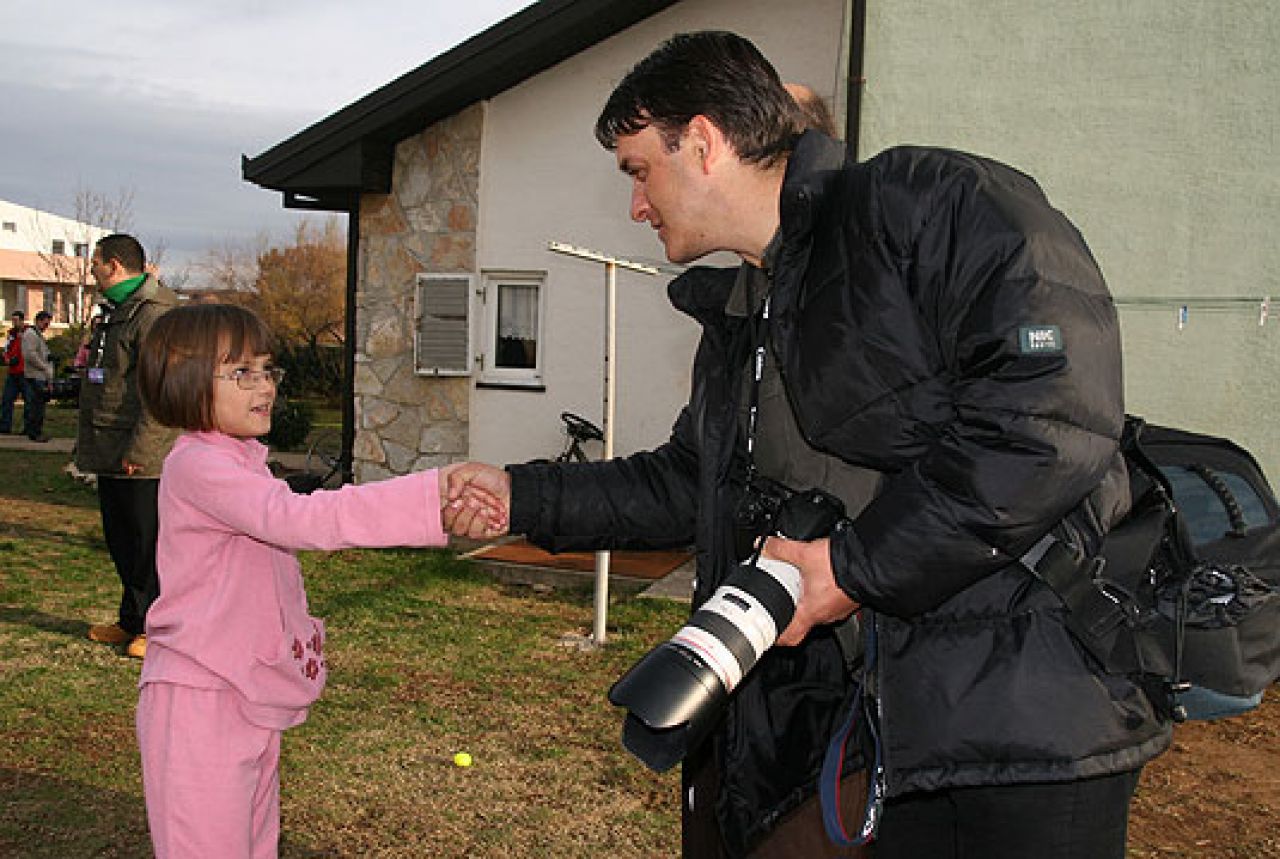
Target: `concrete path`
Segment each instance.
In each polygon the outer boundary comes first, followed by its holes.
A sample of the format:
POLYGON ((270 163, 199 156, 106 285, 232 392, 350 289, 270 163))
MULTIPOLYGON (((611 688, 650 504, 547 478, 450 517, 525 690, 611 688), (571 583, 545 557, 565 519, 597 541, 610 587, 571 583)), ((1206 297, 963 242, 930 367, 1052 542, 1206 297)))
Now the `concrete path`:
POLYGON ((24 435, 20 434, 0 434, 0 449, 11 450, 23 450, 37 452, 60 452, 68 454, 73 450, 74 440, 67 438, 54 438, 44 443, 33 442, 24 435))

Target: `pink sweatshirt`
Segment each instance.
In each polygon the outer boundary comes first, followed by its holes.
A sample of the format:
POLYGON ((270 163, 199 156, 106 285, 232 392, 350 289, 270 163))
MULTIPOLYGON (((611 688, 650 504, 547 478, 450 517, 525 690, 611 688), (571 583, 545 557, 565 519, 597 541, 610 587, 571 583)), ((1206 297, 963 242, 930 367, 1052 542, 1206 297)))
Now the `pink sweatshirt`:
POLYGON ((295 551, 365 547, 444 546, 437 472, 432 470, 374 483, 305 495, 294 494, 284 481, 272 477, 266 465, 267 448, 255 440, 241 440, 219 433, 188 433, 181 436, 165 460, 159 484, 159 533, 156 558, 161 593, 149 610, 146 625, 148 649, 139 684, 165 682, 202 688, 231 688, 241 695, 245 718, 263 727, 282 729, 301 723, 326 680, 323 621, 310 616, 295 551))

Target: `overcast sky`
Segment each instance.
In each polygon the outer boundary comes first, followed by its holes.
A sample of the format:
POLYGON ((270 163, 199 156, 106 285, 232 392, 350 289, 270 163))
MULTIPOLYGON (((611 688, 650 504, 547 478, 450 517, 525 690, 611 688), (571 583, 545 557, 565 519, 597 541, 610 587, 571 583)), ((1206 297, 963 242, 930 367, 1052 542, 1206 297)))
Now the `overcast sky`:
POLYGON ((274 237, 286 238, 299 214, 283 210, 280 195, 241 180, 240 155, 254 156, 528 5, 528 0, 251 0, 207 0, 189 3, 170 0, 3 0, 0 4, 0 199, 73 217, 77 187, 118 199, 122 188, 133 193, 133 229, 144 241, 164 241, 173 264, 197 260, 207 248, 248 241, 264 229, 274 237))

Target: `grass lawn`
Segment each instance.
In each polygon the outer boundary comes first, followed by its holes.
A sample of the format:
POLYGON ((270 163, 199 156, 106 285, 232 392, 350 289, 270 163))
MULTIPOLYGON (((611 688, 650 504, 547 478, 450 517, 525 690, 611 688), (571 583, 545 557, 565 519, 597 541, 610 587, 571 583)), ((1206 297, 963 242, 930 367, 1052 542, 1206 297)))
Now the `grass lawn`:
MULTIPOLYGON (((330 685, 305 724, 285 733, 282 770, 284 857, 589 857, 646 857, 678 854, 677 776, 651 774, 620 748, 620 715, 604 699, 608 686, 645 650, 680 625, 688 608, 658 600, 622 599, 611 608, 610 645, 600 652, 583 652, 560 644, 565 633, 587 633, 593 618, 589 591, 541 593, 496 584, 447 551, 348 551, 303 557, 312 609, 329 624, 330 685), (466 750, 476 761, 468 770, 452 765, 453 753, 466 750)), ((0 451, 0 629, 0 855, 18 857, 142 857, 150 855, 132 721, 139 664, 84 638, 88 623, 111 619, 120 590, 102 539, 94 492, 60 473, 65 455, 0 451)), ((55 429, 74 410, 51 407, 49 428, 55 429)))

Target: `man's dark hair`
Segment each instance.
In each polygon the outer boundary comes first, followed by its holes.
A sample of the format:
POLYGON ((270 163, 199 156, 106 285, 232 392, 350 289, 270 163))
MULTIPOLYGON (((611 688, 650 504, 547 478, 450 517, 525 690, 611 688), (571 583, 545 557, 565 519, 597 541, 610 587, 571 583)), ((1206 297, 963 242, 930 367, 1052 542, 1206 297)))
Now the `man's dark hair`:
POLYGON ((594 134, 605 149, 616 150, 618 137, 635 134, 652 124, 662 136, 666 148, 674 152, 689 121, 700 114, 708 117, 725 135, 742 161, 769 167, 792 150, 797 132, 803 126, 797 105, 784 88, 775 69, 750 41, 730 32, 704 31, 673 36, 633 67, 613 91, 597 121, 594 134))
POLYGON ((17 317, 21 319, 25 320, 25 311, 18 309, 11 312, 11 317, 17 317))
POLYGON ((35 322, 39 322, 46 319, 52 319, 52 315, 49 311, 45 310, 41 310, 35 315, 34 320, 35 322))
POLYGON ((125 270, 132 273, 139 274, 145 270, 146 260, 145 252, 139 241, 131 235, 120 233, 115 233, 102 238, 96 245, 104 262, 114 259, 118 261, 125 270))

